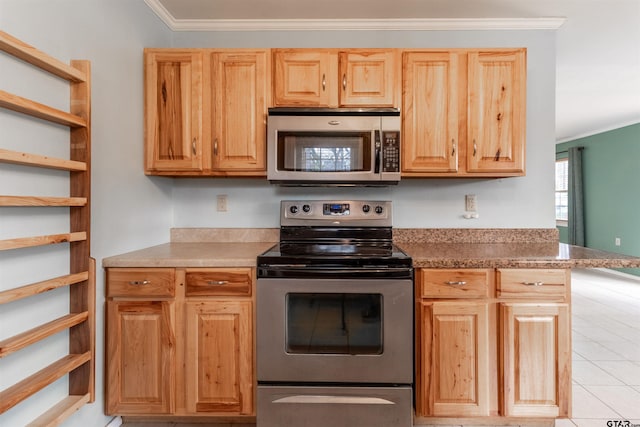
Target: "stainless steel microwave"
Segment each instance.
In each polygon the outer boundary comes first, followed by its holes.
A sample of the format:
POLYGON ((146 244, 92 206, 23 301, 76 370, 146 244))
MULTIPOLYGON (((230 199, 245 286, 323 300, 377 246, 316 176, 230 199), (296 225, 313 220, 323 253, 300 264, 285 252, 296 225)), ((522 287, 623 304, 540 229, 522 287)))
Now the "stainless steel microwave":
POLYGON ((268 180, 273 183, 288 185, 382 185, 397 184, 400 179, 400 133, 401 123, 399 110, 386 108, 366 109, 316 108, 270 108, 267 124, 267 156, 268 180))

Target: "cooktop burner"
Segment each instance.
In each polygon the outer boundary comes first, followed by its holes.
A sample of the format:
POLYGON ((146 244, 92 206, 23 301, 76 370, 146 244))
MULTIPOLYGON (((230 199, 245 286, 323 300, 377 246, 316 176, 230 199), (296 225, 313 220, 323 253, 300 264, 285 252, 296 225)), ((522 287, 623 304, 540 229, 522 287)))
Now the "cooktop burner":
POLYGON ((328 274, 330 270, 353 276, 364 273, 369 275, 373 270, 378 274, 412 274, 412 259, 392 243, 391 212, 391 202, 370 201, 284 201, 281 204, 281 219, 280 242, 257 258, 258 277, 280 276, 284 274, 309 275, 319 273, 328 274))

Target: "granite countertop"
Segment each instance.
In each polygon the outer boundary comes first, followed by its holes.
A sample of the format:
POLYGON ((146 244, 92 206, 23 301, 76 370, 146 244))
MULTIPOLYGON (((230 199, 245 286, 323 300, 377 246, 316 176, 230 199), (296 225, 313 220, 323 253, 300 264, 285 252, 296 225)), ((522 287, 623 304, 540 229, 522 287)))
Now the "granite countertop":
POLYGON ((640 258, 560 243, 557 229, 394 229, 394 239, 396 244, 412 257, 414 267, 437 268, 612 268, 633 268, 640 267, 640 258))
POLYGON ((438 242, 436 243, 398 243, 399 247, 412 257, 414 267, 435 268, 635 268, 640 267, 640 258, 559 243, 446 243, 438 242))
MULTIPOLYGON (((640 258, 559 243, 556 229, 394 229, 394 243, 412 257, 414 267, 436 268, 640 268, 640 258)), ((104 267, 255 267, 257 256, 278 242, 278 229, 194 229, 171 229, 171 242, 106 258, 101 262, 104 267)))

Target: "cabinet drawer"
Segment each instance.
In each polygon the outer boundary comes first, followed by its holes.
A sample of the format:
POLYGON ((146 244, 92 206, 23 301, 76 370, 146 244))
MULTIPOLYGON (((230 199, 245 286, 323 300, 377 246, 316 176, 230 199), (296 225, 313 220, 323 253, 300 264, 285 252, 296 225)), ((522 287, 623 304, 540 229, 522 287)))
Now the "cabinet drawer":
POLYGON ((216 269, 212 268, 206 269, 188 269, 186 272, 186 296, 216 296, 220 295, 229 296, 250 296, 252 293, 253 273, 251 268, 239 268, 235 269, 225 268, 216 269))
POLYGON ((107 271, 107 297, 173 297, 175 294, 175 272, 173 268, 109 268, 107 271))
POLYGON ((569 282, 569 270, 563 269, 498 269, 497 274, 497 297, 502 298, 563 298, 566 296, 567 286, 569 282))
POLYGON ((420 269, 421 290, 420 294, 422 298, 483 298, 487 296, 490 282, 492 275, 492 270, 486 269, 420 269))

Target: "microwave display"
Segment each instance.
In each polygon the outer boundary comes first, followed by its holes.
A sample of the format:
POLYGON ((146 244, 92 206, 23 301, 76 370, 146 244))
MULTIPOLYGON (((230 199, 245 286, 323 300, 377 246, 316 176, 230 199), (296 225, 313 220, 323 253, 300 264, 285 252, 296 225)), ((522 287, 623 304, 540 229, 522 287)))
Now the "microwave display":
POLYGON ((357 172, 371 170, 371 132, 319 132, 285 131, 278 133, 277 145, 278 149, 278 169, 284 171, 321 172, 357 172))

